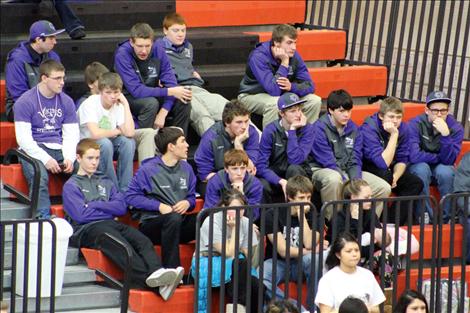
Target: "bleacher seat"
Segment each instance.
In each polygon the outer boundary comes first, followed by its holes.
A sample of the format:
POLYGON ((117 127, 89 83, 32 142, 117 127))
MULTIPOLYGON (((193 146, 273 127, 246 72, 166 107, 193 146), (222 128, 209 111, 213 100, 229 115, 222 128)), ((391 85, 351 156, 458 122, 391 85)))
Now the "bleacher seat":
POLYGON ((8 150, 17 147, 17 144, 15 134, 14 123, 9 122, 5 121, 0 121, 0 155, 5 155, 8 150))
POLYGON ((4 113, 5 112, 6 102, 6 89, 5 80, 1 79, 3 80, 0 80, 0 114, 4 113))
MULTIPOLYGON (((462 256, 462 245, 456 244, 463 241, 464 234, 462 225, 456 224, 454 230, 454 240, 455 241, 451 242, 451 225, 447 224, 442 225, 442 235, 441 258, 447 258, 454 257, 458 258, 462 256), (452 257, 450 254, 450 247, 452 243, 454 245, 454 249, 452 257)), ((432 253, 432 246, 433 238, 439 238, 433 236, 440 236, 439 231, 434 234, 432 225, 424 225, 424 241, 419 243, 423 248, 423 256, 424 260, 431 260, 433 256, 432 253)), ((420 226, 415 224, 412 228, 412 233, 419 242, 420 239, 420 226)), ((411 260, 419 260, 419 251, 411 256, 411 260)), ((404 226, 402 228, 406 230, 408 228, 404 226)), ((434 257, 438 256, 436 254, 434 257)))

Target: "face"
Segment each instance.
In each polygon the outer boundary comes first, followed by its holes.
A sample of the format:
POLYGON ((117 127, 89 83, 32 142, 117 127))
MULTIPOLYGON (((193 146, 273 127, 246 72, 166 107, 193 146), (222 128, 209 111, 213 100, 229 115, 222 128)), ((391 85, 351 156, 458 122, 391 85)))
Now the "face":
POLYGON ((65 72, 61 71, 50 71, 52 72, 48 75, 44 75, 42 76, 42 80, 45 84, 48 90, 55 94, 59 94, 62 90, 64 86, 65 80, 65 72))
POLYGON ((42 53, 47 53, 51 51, 57 43, 56 36, 50 36, 46 37, 42 37, 45 39, 43 41, 41 38, 37 38, 36 43, 36 47, 37 47, 39 52, 42 53))
POLYGON ((302 113, 301 107, 299 106, 294 106, 292 107, 287 109, 280 112, 281 118, 283 118, 289 125, 300 122, 302 113))
POLYGON ((86 173, 84 174, 90 175, 94 174, 98 168, 100 156, 100 150, 90 149, 89 149, 81 156, 77 155, 77 160, 80 165, 80 169, 86 173))
MULTIPOLYGON (((367 199, 371 199, 372 193, 372 191, 370 187, 368 186, 362 186, 359 193, 355 195, 351 195, 351 199, 354 200, 360 200, 367 199)), ((364 202, 363 204, 362 202, 363 208, 364 209, 370 209, 371 205, 371 203, 369 202, 364 202)))
POLYGON ((422 300, 418 299, 414 299, 407 307, 406 309, 406 313, 426 313, 426 306, 424 302, 422 300))
MULTIPOLYGON (((309 193, 297 192, 295 196, 296 197, 290 198, 292 197, 288 197, 289 202, 311 202, 311 193, 309 193)), ((304 213, 308 213, 310 210, 310 206, 304 206, 304 213)), ((296 205, 295 207, 291 207, 291 211, 295 211, 295 213, 297 209, 296 205)))
POLYGON ((293 57, 295 53, 296 49, 296 44, 297 40, 291 38, 286 35, 285 35, 280 43, 275 42, 275 45, 285 50, 289 57, 293 57))
POLYGON ((121 93, 122 92, 118 89, 112 89, 108 87, 107 87, 100 91, 100 92, 102 104, 105 108, 109 108, 118 102, 118 99, 121 93))
POLYGON ((347 242, 343 248, 341 250, 339 254, 338 253, 336 254, 342 266, 350 267, 356 267, 358 263, 360 260, 360 252, 358 244, 355 242, 347 242))
POLYGON ((379 113, 379 117, 383 122, 392 122, 394 126, 398 128, 400 125, 402 121, 403 116, 402 113, 398 113, 389 111, 390 112, 386 112, 383 116, 380 114, 379 113))
POLYGON ((330 110, 328 110, 334 121, 336 125, 334 126, 340 126, 342 127, 346 125, 350 119, 351 117, 351 110, 347 110, 341 107, 334 110, 328 109, 330 110))
POLYGON ((248 129, 249 125, 249 116, 247 115, 245 116, 235 116, 231 122, 232 123, 226 124, 226 128, 229 134, 234 137, 238 136, 242 134, 248 129))
POLYGON ((130 43, 137 57, 141 60, 145 60, 149 57, 153 43, 151 39, 138 38, 130 39, 130 43))
POLYGON ((166 37, 170 40, 171 43, 178 46, 183 44, 184 41, 186 36, 186 25, 176 24, 171 25, 168 29, 164 29, 164 33, 166 37))
MULTIPOLYGON (((242 206, 245 204, 243 203, 237 199, 233 199, 228 206, 231 207, 242 206)), ((227 215, 233 218, 237 217, 236 216, 236 210, 227 210, 227 215)), ((240 216, 243 216, 244 214, 244 210, 240 210, 240 216)))
POLYGON ((433 122, 436 118, 441 118, 445 120, 448 114, 448 104, 444 102, 436 102, 431 104, 429 108, 426 107, 425 112, 427 114, 429 122, 433 122))
POLYGON ((172 147, 172 151, 179 160, 187 159, 188 155, 188 149, 189 145, 186 141, 186 140, 184 136, 182 136, 177 139, 176 144, 170 144, 169 148, 170 147, 172 147))
POLYGON ((225 171, 226 171, 229 177, 229 179, 232 183, 235 182, 242 182, 247 170, 247 165, 243 164, 239 164, 241 165, 236 165, 225 167, 225 171))

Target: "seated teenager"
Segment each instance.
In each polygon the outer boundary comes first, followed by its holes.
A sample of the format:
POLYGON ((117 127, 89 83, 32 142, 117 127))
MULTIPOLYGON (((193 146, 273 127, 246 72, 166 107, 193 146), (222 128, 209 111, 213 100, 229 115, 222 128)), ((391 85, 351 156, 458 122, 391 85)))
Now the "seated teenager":
POLYGON ((92 139, 82 139, 77 146, 77 160, 79 167, 77 174, 73 175, 65 184, 63 188, 63 204, 67 220, 72 224, 74 232, 71 238, 71 244, 79 248, 84 247, 100 250, 122 270, 126 268, 127 257, 121 250, 116 248, 112 243, 105 240, 97 244, 96 238, 105 233, 111 235, 131 249, 133 258, 130 264, 130 278, 131 288, 150 289, 160 294, 165 301, 169 299, 182 278, 184 270, 181 266, 176 269, 163 269, 160 259, 156 254, 153 246, 150 240, 137 230, 129 226, 116 221, 115 217, 126 214, 127 208, 123 195, 112 181, 104 175, 96 173, 100 159, 100 145, 92 139))

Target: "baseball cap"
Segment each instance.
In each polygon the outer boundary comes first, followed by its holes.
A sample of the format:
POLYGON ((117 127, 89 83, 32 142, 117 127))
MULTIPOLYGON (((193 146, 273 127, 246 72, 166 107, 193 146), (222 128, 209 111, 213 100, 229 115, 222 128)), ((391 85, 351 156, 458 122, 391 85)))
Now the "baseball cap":
POLYGON ((65 29, 61 29, 57 30, 56 29, 52 23, 46 20, 39 20, 32 24, 30 28, 30 40, 33 40, 38 37, 43 37, 54 36, 59 34, 65 31, 65 29))
POLYGON ((432 91, 426 98, 426 104, 429 105, 432 103, 437 102, 444 102, 448 104, 449 104, 453 101, 447 96, 447 94, 441 91, 432 91))
POLYGON ((287 92, 280 96, 280 97, 278 101, 278 109, 280 110, 284 110, 295 105, 301 104, 307 101, 308 100, 300 100, 299 96, 296 94, 288 92, 287 92))

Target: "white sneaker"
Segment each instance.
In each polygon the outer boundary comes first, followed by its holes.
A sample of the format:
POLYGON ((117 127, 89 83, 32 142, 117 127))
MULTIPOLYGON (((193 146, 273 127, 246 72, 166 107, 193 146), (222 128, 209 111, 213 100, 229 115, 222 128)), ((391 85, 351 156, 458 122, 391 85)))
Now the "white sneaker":
MULTIPOLYGON (((234 304, 230 303, 226 305, 226 313, 233 313, 234 311, 234 304)), ((237 304, 237 313, 246 313, 246 309, 245 306, 241 305, 242 304, 237 304)))
POLYGON ((147 277, 146 282, 147 286, 153 288, 157 287, 172 284, 177 275, 175 269, 170 269, 160 268, 147 277))
POLYGON ((159 292, 163 299, 166 301, 173 295, 177 287, 180 283, 183 277, 184 273, 184 269, 183 267, 179 267, 175 269, 172 270, 176 273, 174 280, 170 283, 159 288, 159 292))

